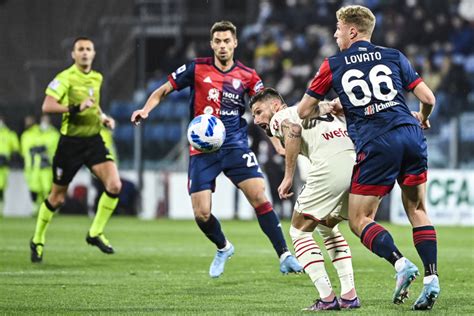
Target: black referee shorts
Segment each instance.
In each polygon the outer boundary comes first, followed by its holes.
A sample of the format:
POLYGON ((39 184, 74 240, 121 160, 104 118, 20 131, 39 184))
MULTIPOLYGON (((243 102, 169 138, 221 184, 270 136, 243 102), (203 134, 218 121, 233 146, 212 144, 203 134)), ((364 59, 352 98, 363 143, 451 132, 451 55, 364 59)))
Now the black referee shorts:
POLYGON ((76 137, 61 135, 59 141, 53 160, 53 182, 58 185, 65 186, 69 184, 79 169, 85 164, 90 169, 95 165, 109 160, 114 161, 113 157, 107 149, 101 136, 99 134, 89 137, 76 137))

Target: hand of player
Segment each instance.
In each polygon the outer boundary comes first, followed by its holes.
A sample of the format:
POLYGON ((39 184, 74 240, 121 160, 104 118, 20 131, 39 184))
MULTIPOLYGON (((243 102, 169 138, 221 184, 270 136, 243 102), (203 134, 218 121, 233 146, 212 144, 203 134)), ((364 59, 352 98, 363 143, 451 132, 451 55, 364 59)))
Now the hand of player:
POLYGON ((319 105, 319 116, 321 116, 334 112, 337 104, 338 103, 333 100, 334 101, 323 101, 319 102, 318 107, 319 105))
POLYGON ((294 195, 294 193, 292 192, 290 192, 290 190, 292 186, 292 179, 288 178, 285 177, 278 188, 278 192, 280 199, 287 199, 294 195))
POLYGON ((411 111, 412 115, 419 121, 422 128, 423 129, 429 129, 431 126, 428 118, 425 118, 421 112, 419 112, 411 111))
POLYGON ((112 117, 106 116, 105 116, 102 121, 103 124, 108 128, 113 130, 115 127, 115 121, 112 117))
POLYGON ((141 109, 133 112, 131 118, 131 122, 136 125, 139 125, 141 121, 147 118, 148 117, 148 113, 147 113, 142 109, 141 109))
POLYGON ((333 103, 333 109, 331 113, 332 114, 338 116, 343 116, 344 114, 343 108, 341 103, 340 102, 339 98, 336 98, 329 102, 332 103, 333 103))
POLYGON ((80 105, 79 109, 80 111, 81 112, 93 106, 95 101, 95 99, 90 97, 90 98, 85 99, 80 105))

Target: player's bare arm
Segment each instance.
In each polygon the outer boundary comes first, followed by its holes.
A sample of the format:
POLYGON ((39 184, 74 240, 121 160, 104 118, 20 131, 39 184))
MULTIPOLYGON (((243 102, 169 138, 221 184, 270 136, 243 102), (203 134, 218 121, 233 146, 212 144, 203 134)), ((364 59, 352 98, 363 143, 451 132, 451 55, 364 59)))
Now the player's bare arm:
POLYGON ((131 122, 135 124, 139 124, 141 120, 146 119, 151 111, 157 106, 158 106, 163 99, 174 90, 174 89, 170 82, 168 81, 153 92, 148 99, 142 109, 137 110, 133 112, 131 118, 131 122))
POLYGON ((282 199, 286 199, 292 196, 294 193, 290 191, 293 183, 294 171, 295 173, 297 159, 300 151, 301 145, 301 137, 302 127, 298 124, 293 123, 288 120, 284 120, 281 124, 281 128, 283 133, 284 138, 285 150, 285 173, 284 178, 278 189, 279 197, 282 199))
POLYGON ((419 112, 412 112, 415 118, 419 120, 423 129, 429 129, 431 126, 428 118, 432 112, 435 105, 436 100, 434 95, 430 88, 423 82, 421 82, 414 88, 413 92, 420 101, 420 108, 419 112))
POLYGON ((80 105, 70 105, 67 107, 59 103, 54 97, 47 95, 44 100, 42 107, 43 113, 57 113, 78 112, 82 112, 88 108, 92 107, 95 101, 94 98, 88 98, 83 101, 80 105))
POLYGON ((307 94, 305 94, 302 99, 297 106, 297 113, 301 119, 309 119, 321 116, 332 112, 335 106, 335 102, 323 102, 307 94))
POLYGON ((285 156, 285 149, 282 144, 280 140, 278 138, 274 137, 270 137, 270 140, 274 147, 277 153, 282 156, 285 156))

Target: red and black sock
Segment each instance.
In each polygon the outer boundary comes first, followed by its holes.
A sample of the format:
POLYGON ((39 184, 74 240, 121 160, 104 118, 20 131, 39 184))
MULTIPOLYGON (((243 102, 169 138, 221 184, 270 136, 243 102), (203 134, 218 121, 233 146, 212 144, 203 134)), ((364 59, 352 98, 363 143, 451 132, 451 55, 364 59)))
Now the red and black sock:
POLYGON ((414 244, 421 259, 424 265, 425 272, 425 276, 432 275, 437 275, 437 243, 436 232, 433 226, 422 226, 413 228, 413 238, 414 244))
POLYGON ((277 215, 273 210, 271 202, 267 202, 255 208, 255 210, 259 224, 262 230, 267 236, 270 240, 278 256, 279 257, 288 250, 281 227, 279 219, 277 215))
POLYGON ((403 256, 400 252, 396 246, 392 237, 389 232, 380 225, 373 221, 364 228, 360 237, 362 243, 371 251, 376 254, 380 257, 384 258, 389 261, 393 266, 397 260, 403 257, 403 256))

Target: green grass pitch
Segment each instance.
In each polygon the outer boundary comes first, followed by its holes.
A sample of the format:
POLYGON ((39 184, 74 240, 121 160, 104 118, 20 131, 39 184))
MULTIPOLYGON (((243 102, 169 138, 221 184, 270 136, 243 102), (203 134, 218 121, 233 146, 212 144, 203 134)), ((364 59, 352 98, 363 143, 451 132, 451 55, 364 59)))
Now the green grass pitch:
MULTIPOLYGON (((307 314, 299 310, 311 304, 317 295, 307 275, 281 275, 277 258, 269 242, 255 221, 223 221, 222 225, 227 237, 234 243, 237 252, 228 263, 224 275, 218 279, 209 279, 208 268, 215 251, 214 247, 199 230, 193 221, 174 221, 166 220, 144 221, 133 218, 112 218, 105 232, 117 251, 114 255, 104 255, 96 248, 87 245, 84 240, 90 221, 87 217, 57 216, 53 221, 48 232, 43 264, 30 264, 28 244, 36 222, 32 219, 0 219, 0 314, 86 314, 90 315, 105 314, 113 315, 122 314, 208 314, 212 315, 233 314, 246 315, 250 314, 289 315, 307 314)), ((456 315, 461 314, 474 314, 474 278, 474 228, 437 227, 440 279, 442 290, 439 300, 430 314, 456 315)), ((363 306, 358 311, 342 311, 337 313, 361 315, 396 315, 402 313, 424 313, 410 311, 411 304, 419 294, 422 282, 420 277, 413 283, 410 300, 404 305, 392 305, 391 296, 395 282, 393 268, 383 260, 370 253, 348 229, 344 222, 340 227, 352 249, 357 290, 363 306)), ((412 244, 411 228, 385 224, 394 237, 401 251, 422 269, 422 265, 412 244)), ((328 260, 326 264, 337 294, 340 287, 332 266, 328 260)), ((284 231, 288 232, 289 222, 283 222, 284 231)))

